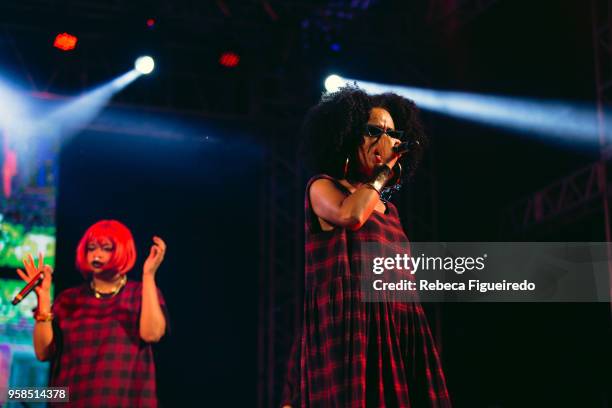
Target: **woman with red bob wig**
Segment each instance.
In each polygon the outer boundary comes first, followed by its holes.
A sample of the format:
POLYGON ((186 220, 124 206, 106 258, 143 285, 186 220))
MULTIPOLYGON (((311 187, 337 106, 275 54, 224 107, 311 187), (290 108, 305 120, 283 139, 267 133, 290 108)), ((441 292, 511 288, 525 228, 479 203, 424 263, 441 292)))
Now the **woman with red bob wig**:
POLYGON ((167 325, 165 302, 155 283, 155 275, 165 255, 166 245, 160 237, 153 237, 153 244, 144 265, 142 282, 128 281, 126 275, 135 265, 136 251, 132 234, 126 226, 116 220, 102 220, 89 227, 78 244, 76 256, 76 266, 86 280, 85 284, 62 291, 51 305, 50 292, 52 270, 50 266, 44 265, 41 253, 37 265, 31 255, 24 259, 25 271, 18 269, 19 277, 28 282, 41 271, 45 271, 44 280, 35 290, 38 300, 38 306, 34 314, 36 320, 33 337, 36 356, 41 361, 51 360, 50 387, 69 387, 70 407, 157 407, 154 363, 151 346, 165 334, 167 325))

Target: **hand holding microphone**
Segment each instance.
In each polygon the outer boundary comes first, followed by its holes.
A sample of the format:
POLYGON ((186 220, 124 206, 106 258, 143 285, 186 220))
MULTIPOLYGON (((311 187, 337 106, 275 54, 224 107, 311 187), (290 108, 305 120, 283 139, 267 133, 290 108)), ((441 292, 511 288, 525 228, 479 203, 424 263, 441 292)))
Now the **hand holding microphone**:
POLYGON ((392 172, 379 172, 380 179, 373 183, 372 186, 380 193, 383 187, 388 184, 391 179, 395 177, 395 184, 399 184, 401 176, 401 167, 397 161, 403 154, 407 153, 420 144, 417 140, 402 142, 398 139, 390 137, 386 138, 381 138, 383 151, 390 153, 385 154, 383 160, 383 165, 389 168, 392 172), (399 173, 395 174, 395 168, 396 162, 399 168, 399 173))
POLYGON ((385 134, 385 135, 378 140, 376 149, 378 153, 383 164, 387 166, 391 169, 395 166, 395 164, 401 155, 401 153, 399 153, 395 150, 395 146, 399 145, 402 142, 398 139, 393 138, 385 134))
POLYGON ((42 253, 39 254, 38 266, 37 267, 31 253, 23 260, 25 271, 17 268, 17 274, 28 284, 17 294, 12 303, 15 305, 25 298, 30 292, 34 291, 38 298, 38 303, 39 309, 50 309, 50 295, 52 268, 48 265, 44 265, 44 258, 42 253))

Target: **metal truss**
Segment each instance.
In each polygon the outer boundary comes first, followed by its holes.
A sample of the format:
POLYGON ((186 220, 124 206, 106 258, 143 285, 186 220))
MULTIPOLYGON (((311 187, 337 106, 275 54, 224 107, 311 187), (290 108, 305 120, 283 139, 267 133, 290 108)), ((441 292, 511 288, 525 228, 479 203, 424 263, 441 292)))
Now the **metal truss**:
MULTIPOLYGON (((608 154, 608 147, 610 144, 610 130, 606 129, 604 117, 604 107, 610 103, 612 84, 612 2, 608 0, 592 0, 592 16, 594 61, 596 84, 596 91, 599 134, 601 150, 601 179, 607 180, 607 169, 603 164, 608 154)), ((610 225, 610 213, 607 183, 603 183, 602 200, 603 210, 604 208, 605 236, 607 242, 612 241, 612 237, 610 225)), ((612 278, 612 267, 610 273, 612 278)), ((609 257, 612 256, 609 252, 609 257)))
POLYGON ((503 218, 501 229, 505 233, 509 232, 515 236, 526 233, 532 228, 539 224, 548 222, 557 219, 561 216, 573 212, 584 215, 589 214, 594 210, 601 209, 601 200, 608 190, 607 185, 612 181, 605 176, 609 173, 610 161, 598 161, 559 180, 508 207, 503 218))
MULTIPOLYGON (((528 236, 530 230, 549 221, 563 222, 562 215, 573 214, 570 222, 577 223, 586 215, 596 211, 602 211, 604 219, 602 231, 606 242, 612 242, 610 219, 611 171, 610 166, 612 155, 611 130, 605 127, 605 107, 610 104, 612 93, 612 0, 591 0, 595 78, 600 148, 601 148, 600 159, 593 164, 555 182, 508 208, 505 212, 502 223, 502 233, 510 231, 515 237, 521 235, 528 236)), ((608 273, 612 282, 612 250, 608 245, 608 273)), ((610 284, 610 297, 612 300, 612 284, 610 284)), ((612 313, 612 301, 610 305, 612 313)))
POLYGON ((258 408, 278 406, 286 368, 287 360, 292 342, 301 323, 302 308, 303 276, 303 212, 304 184, 301 176, 297 159, 287 155, 287 146, 282 146, 278 138, 270 141, 265 159, 264 183, 261 190, 260 256, 258 334, 258 408))
POLYGON ((605 220, 604 226, 606 241, 611 241, 610 231, 609 198, 609 166, 612 155, 610 130, 605 128, 604 108, 611 103, 612 88, 612 0, 592 0, 593 45, 594 49, 595 86, 597 102, 599 134, 601 151, 600 160, 570 175, 552 183, 547 187, 512 205, 506 210, 503 218, 502 231, 508 227, 514 234, 523 232, 537 224, 545 222, 574 210, 587 206, 591 206, 595 199, 600 199, 599 208, 603 208, 605 220))

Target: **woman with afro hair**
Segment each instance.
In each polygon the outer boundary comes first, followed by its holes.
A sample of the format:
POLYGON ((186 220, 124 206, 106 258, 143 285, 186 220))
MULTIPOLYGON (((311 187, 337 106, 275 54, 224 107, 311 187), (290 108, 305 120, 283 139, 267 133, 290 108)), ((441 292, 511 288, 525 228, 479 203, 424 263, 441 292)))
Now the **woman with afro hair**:
POLYGON ((357 87, 348 85, 333 93, 324 94, 320 102, 307 113, 302 130, 302 149, 306 163, 315 174, 307 184, 305 198, 305 283, 303 323, 292 348, 282 400, 282 407, 450 407, 451 403, 439 358, 424 311, 418 302, 365 302, 361 290, 358 265, 366 255, 362 243, 373 242, 382 245, 408 241, 400 223, 396 206, 381 199, 381 192, 415 173, 427 142, 416 106, 412 101, 394 94, 369 95, 357 87), (407 141, 408 151, 401 155, 392 148, 407 141))
POLYGON ((39 302, 34 314, 36 322, 33 335, 34 347, 37 358, 42 361, 51 360, 50 387, 68 387, 70 404, 58 403, 57 406, 83 407, 156 407, 157 401, 154 364, 151 344, 159 341, 166 331, 167 323, 165 302, 155 283, 156 273, 165 255, 166 245, 160 237, 153 237, 153 244, 143 267, 142 282, 128 281, 126 275, 135 265, 136 251, 132 233, 124 224, 114 220, 102 220, 89 227, 81 239, 76 252, 76 266, 86 280, 83 284, 61 292, 51 306, 50 292, 52 271, 49 265, 44 265, 41 253, 37 266, 31 255, 24 260, 25 270, 16 271, 27 283, 41 272, 45 272, 43 282, 34 289, 39 302))

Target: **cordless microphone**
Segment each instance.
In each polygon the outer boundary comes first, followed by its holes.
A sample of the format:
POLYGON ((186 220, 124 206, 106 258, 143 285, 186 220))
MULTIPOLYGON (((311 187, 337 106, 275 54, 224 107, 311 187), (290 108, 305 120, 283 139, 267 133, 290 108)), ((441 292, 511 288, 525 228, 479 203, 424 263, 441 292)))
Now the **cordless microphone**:
POLYGON ((40 272, 16 295, 12 302, 13 305, 17 305, 19 303, 37 286, 43 282, 44 276, 44 272, 40 272))
POLYGON ((415 140, 416 141, 411 141, 403 142, 397 145, 393 146, 392 151, 393 149, 393 152, 400 155, 405 153, 411 150, 415 146, 420 144, 419 142, 415 140))

